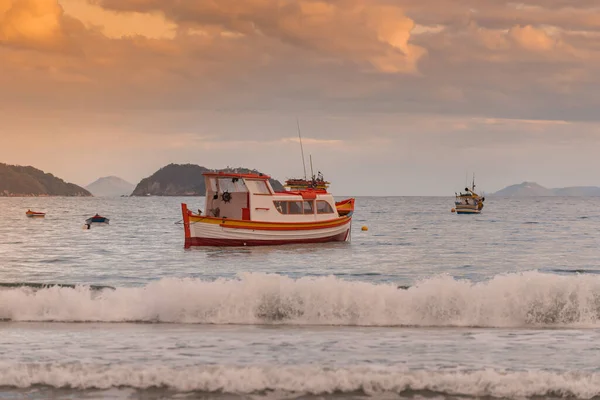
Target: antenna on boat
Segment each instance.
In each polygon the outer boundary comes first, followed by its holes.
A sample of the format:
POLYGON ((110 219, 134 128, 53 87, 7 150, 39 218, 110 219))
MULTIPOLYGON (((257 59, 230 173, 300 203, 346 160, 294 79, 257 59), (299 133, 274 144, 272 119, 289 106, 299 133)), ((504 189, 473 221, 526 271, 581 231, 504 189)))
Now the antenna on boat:
POLYGON ((304 178, 306 181, 306 171, 305 160, 303 151, 303 147, 302 142, 301 135, 298 118, 297 119, 297 126, 300 144, 302 157, 304 173, 304 178))

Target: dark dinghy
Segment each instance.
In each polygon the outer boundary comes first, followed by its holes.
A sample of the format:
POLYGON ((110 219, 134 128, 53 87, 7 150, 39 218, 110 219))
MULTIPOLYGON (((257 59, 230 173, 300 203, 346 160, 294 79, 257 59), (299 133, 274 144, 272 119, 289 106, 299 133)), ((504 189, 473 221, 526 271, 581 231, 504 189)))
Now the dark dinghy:
POLYGON ((109 219, 101 216, 97 214, 96 215, 86 220, 86 225, 89 225, 93 223, 100 223, 107 224, 109 223, 109 219))

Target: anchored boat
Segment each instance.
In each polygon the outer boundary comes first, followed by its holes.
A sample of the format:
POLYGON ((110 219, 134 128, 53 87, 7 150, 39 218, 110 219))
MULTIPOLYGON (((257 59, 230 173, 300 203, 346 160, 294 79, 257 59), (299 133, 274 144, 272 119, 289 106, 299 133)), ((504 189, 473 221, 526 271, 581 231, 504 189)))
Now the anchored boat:
POLYGON ((26 216, 30 218, 44 218, 46 214, 42 212, 38 212, 32 211, 28 209, 27 213, 26 211, 26 216))
POLYGON ((456 200, 455 201, 455 208, 451 210, 454 211, 458 214, 480 214, 484 205, 485 197, 478 195, 475 191, 475 184, 474 177, 471 188, 465 187, 465 193, 455 193, 456 200))
POLYGON ((185 234, 185 247, 198 246, 252 246, 306 243, 342 242, 349 240, 352 217, 352 212, 340 216, 333 197, 327 190, 309 187, 295 191, 275 192, 269 182, 269 176, 262 174, 245 174, 218 172, 204 173, 206 188, 206 203, 204 213, 195 213, 189 210, 186 204, 182 202, 182 209, 185 234))
POLYGON ((86 225, 91 225, 92 223, 101 224, 107 224, 109 223, 109 219, 100 215, 96 214, 96 215, 86 220, 86 225))

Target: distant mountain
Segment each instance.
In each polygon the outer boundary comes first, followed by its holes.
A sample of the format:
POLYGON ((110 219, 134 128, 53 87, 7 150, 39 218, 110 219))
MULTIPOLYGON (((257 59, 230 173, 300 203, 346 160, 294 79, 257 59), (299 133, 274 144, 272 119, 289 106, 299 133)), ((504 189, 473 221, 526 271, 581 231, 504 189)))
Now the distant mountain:
POLYGON ((569 196, 573 197, 580 196, 600 196, 600 187, 588 186, 584 186, 580 187, 571 187, 552 189, 557 196, 569 196))
POLYGON ((553 196, 555 195, 553 191, 542 186, 534 182, 524 182, 522 183, 509 186, 497 192, 493 193, 493 196, 506 197, 516 197, 539 196, 553 196))
POLYGON ((21 166, 9 165, 0 163, 0 196, 6 197, 35 196, 92 196, 90 192, 83 188, 72 183, 68 183, 53 175, 29 166, 21 166))
POLYGON ((512 185, 492 194, 493 196, 504 197, 521 197, 544 196, 566 196, 570 197, 585 196, 600 196, 600 187, 587 186, 583 187, 572 187, 548 189, 534 182, 522 182, 524 183, 512 185))
MULTIPOLYGON (((213 170, 200 166, 192 164, 169 164, 159 170, 149 177, 141 180, 133 191, 132 196, 144 196, 148 195, 163 196, 205 196, 205 185, 203 173, 208 172, 220 171, 242 173, 259 173, 258 171, 245 168, 231 168, 220 170, 213 170)), ((271 179, 270 182, 275 190, 283 190, 283 185, 277 180, 271 179)))
POLYGON ((91 192, 95 196, 101 196, 106 197, 126 195, 130 195, 136 186, 118 177, 114 176, 109 176, 100 178, 94 182, 86 186, 86 189, 91 192))

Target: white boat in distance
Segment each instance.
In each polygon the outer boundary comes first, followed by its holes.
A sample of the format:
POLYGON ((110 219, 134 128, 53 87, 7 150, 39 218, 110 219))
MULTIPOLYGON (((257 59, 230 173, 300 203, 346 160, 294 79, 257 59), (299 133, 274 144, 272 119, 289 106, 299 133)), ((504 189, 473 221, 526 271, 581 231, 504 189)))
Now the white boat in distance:
POLYGON ((455 194, 455 208, 451 209, 458 214, 480 214, 484 206, 485 197, 479 195, 475 192, 475 188, 474 177, 471 188, 465 188, 465 193, 455 194))

